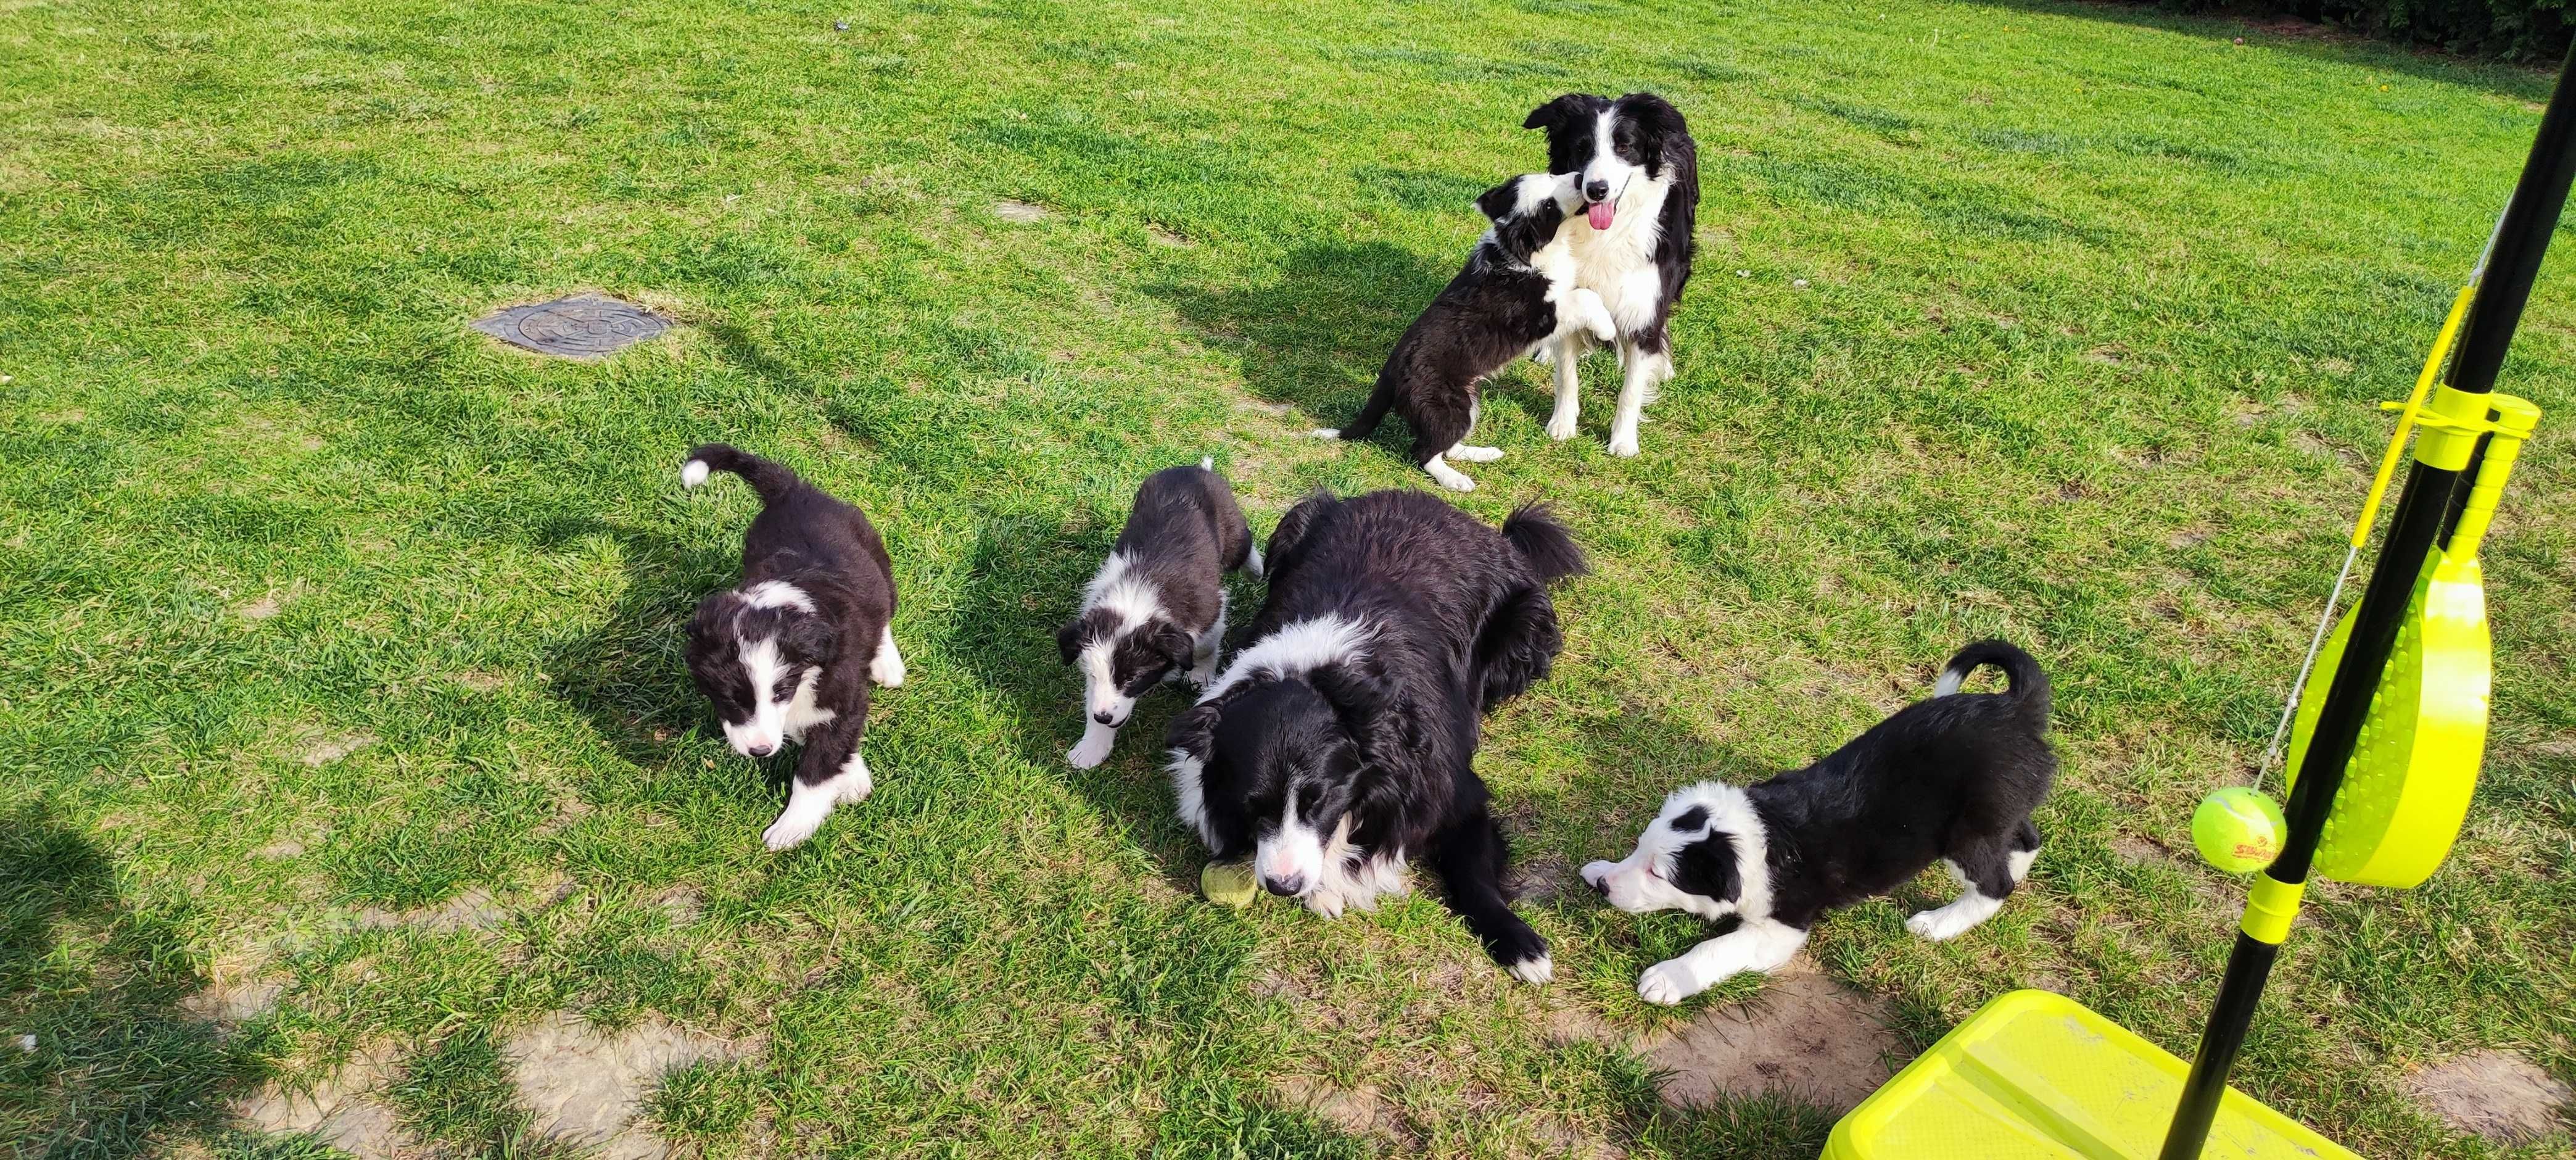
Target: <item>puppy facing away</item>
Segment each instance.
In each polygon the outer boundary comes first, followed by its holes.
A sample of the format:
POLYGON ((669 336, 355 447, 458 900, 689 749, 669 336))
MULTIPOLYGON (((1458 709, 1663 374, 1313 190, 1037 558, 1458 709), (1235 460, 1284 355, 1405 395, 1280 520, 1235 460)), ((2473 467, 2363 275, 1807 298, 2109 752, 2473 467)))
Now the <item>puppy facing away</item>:
POLYGON ((1139 489, 1127 521, 1105 562, 1087 585, 1076 617, 1057 631, 1063 662, 1079 665, 1085 684, 1086 732, 1067 758, 1075 768, 1092 768, 1104 761, 1137 700, 1157 683, 1183 672, 1200 687, 1215 679, 1218 649, 1226 627, 1227 598, 1221 573, 1241 568, 1261 576, 1264 561, 1227 481, 1213 471, 1212 457, 1196 467, 1172 467, 1150 475, 1139 489))
POLYGON ((1546 941, 1509 908, 1506 842, 1472 763, 1484 713, 1546 675, 1563 642, 1547 585, 1584 569, 1581 553, 1563 526, 1536 504, 1516 511, 1498 532, 1429 493, 1389 490, 1344 501, 1321 493, 1291 509, 1270 541, 1268 599, 1252 626, 1252 640, 1168 731, 1178 812, 1219 862, 1249 861, 1260 884, 1330 920, 1349 908, 1372 909, 1381 894, 1404 892, 1407 859, 1427 855, 1447 886, 1447 901, 1496 962, 1524 981, 1544 984, 1553 974, 1546 941))
MULTIPOLYGON (((1695 145, 1682 114, 1662 98, 1642 91, 1615 98, 1567 93, 1531 111, 1523 126, 1547 133, 1550 172, 1575 178, 1583 203, 1562 234, 1574 285, 1597 293, 1614 321, 1623 378, 1607 448, 1611 456, 1636 456, 1643 407, 1674 373, 1667 325, 1691 273, 1699 189, 1695 145)), ((1594 333, 1578 330, 1564 333, 1539 357, 1554 364, 1556 402, 1546 430, 1554 440, 1575 436, 1579 413, 1577 361, 1596 345, 1594 333)))
POLYGON ((1931 699, 1905 707, 1816 764, 1743 789, 1708 781, 1672 793, 1627 859, 1589 863, 1580 873, 1616 907, 1631 914, 1678 908, 1712 921, 1736 915, 1740 926, 1642 972, 1637 991, 1648 1002, 1672 1005, 1742 971, 1769 971, 1792 958, 1821 914, 1888 892, 1940 860, 1965 887, 1955 902, 1911 916, 1907 928, 1924 939, 1946 941, 1989 919, 2028 873, 2042 840, 2030 817, 2052 784, 2057 764, 2045 736, 2049 711, 2049 683, 2032 657, 2008 642, 1989 640, 1970 644, 1950 660, 1931 699), (2003 670, 2009 691, 1995 694, 1958 693, 1967 674, 1989 663, 2003 670))
POLYGON ((1465 445, 1480 410, 1479 383, 1489 375, 1573 332, 1607 343, 1615 336, 1613 321, 1596 293, 1574 286, 1570 251, 1558 236, 1567 214, 1580 201, 1575 174, 1533 174, 1517 177, 1482 194, 1474 204, 1493 222, 1459 273, 1408 328, 1383 365, 1369 400, 1347 428, 1315 430, 1318 437, 1358 440, 1372 434, 1390 409, 1405 419, 1413 434, 1410 459, 1446 488, 1473 491, 1473 481, 1443 458, 1482 463, 1502 457, 1500 448, 1465 445))
POLYGON ((745 532, 741 583, 703 599, 687 629, 687 659, 692 678, 720 717, 728 743, 747 758, 767 758, 788 742, 803 745, 786 808, 762 834, 767 849, 781 852, 807 840, 840 802, 860 802, 873 790, 872 777, 859 749, 869 707, 870 682, 891 687, 903 684, 906 669, 889 629, 897 597, 886 550, 867 518, 856 508, 819 490, 782 465, 720 443, 694 448, 682 470, 683 485, 695 488, 717 470, 735 474, 752 486, 764 505, 745 532))

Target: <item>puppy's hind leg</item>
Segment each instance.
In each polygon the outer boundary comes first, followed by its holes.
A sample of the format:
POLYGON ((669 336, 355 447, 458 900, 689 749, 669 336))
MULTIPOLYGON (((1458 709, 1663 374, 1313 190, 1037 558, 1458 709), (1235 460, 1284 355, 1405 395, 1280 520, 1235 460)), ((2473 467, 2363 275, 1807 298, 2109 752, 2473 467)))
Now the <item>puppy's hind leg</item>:
MULTIPOLYGON (((1910 916, 1906 924, 1909 931, 1929 941, 1948 941, 1992 918, 2020 879, 2012 872, 2015 862, 2001 841, 1987 840, 1958 852, 1945 863, 1964 889, 1962 895, 1947 905, 1910 916)), ((2025 859, 2018 864, 2026 871, 2029 862, 2025 859)))
POLYGON ((1766 919, 1747 919, 1733 932, 1701 942, 1682 955, 1647 968, 1640 976, 1637 990, 1643 1000, 1660 1005, 1673 1005, 1743 971, 1768 972, 1789 961, 1807 940, 1808 931, 1766 919))
MULTIPOLYGON (((1451 445, 1446 452, 1447 456, 1463 462, 1489 462, 1501 459, 1505 453, 1499 447, 1473 446, 1465 443, 1463 433, 1459 442, 1451 445)), ((1480 401, 1471 401, 1468 417, 1468 430, 1471 431, 1480 413, 1480 401)))
POLYGON ((1553 978, 1553 967, 1546 940, 1511 910, 1502 882, 1509 871, 1507 845, 1497 824, 1482 803, 1433 837, 1435 863, 1447 890, 1448 903, 1485 947, 1494 961, 1523 982, 1543 985, 1553 978))
POLYGON ((869 664, 869 675, 877 684, 887 687, 899 687, 905 683, 907 671, 905 664, 898 650, 889 625, 882 629, 877 649, 869 664))

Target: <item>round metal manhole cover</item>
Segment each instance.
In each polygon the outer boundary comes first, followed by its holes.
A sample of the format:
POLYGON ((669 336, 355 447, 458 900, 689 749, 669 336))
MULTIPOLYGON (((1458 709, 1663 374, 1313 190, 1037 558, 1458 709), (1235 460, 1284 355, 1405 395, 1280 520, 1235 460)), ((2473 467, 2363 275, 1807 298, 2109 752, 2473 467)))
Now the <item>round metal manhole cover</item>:
POLYGON ((583 294, 541 303, 509 308, 473 322, 472 328, 522 348, 545 354, 576 359, 594 359, 660 334, 671 326, 671 321, 642 307, 603 295, 583 294))

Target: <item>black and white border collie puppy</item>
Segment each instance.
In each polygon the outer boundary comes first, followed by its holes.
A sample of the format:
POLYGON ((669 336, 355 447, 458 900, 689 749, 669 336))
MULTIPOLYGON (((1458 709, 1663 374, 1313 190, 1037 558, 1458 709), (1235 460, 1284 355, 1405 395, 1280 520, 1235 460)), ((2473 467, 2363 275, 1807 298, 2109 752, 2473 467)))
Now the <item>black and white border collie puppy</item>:
MULTIPOLYGON (((1667 324, 1690 275, 1699 191, 1695 143, 1679 110, 1651 93, 1632 93, 1616 98, 1576 93, 1559 97, 1530 112, 1523 127, 1546 130, 1550 172, 1576 178, 1584 210, 1567 223, 1564 235, 1575 285, 1597 293, 1615 323, 1623 377, 1607 449, 1612 456, 1636 456, 1642 409, 1674 372, 1667 324)), ((1554 364, 1555 404, 1546 432, 1558 441, 1577 434, 1579 357, 1597 343, 1578 330, 1562 335, 1541 358, 1554 364)))
POLYGON ((870 683, 901 686, 906 670, 889 628, 897 600, 889 559, 878 533, 860 510, 819 490, 782 465, 719 443, 694 448, 682 470, 683 484, 694 489, 717 470, 736 474, 754 488, 764 505, 745 532, 741 583, 704 598, 687 629, 687 664, 697 686, 715 707, 729 745, 748 758, 767 758, 790 741, 804 745, 785 810, 761 835, 768 849, 781 852, 807 840, 840 803, 862 801, 873 789, 872 777, 859 749, 869 710, 870 683))
POLYGON ((1497 962, 1523 981, 1543 984, 1553 976, 1546 941, 1508 907, 1506 843, 1473 762, 1483 714, 1546 675, 1562 641, 1547 585, 1584 569, 1582 555, 1565 529, 1537 504, 1516 511, 1497 532, 1429 493, 1387 490, 1344 501, 1322 493, 1292 508, 1269 541, 1269 595, 1244 648, 1168 732, 1178 812, 1220 862, 1250 861, 1258 882, 1329 919, 1349 908, 1372 909, 1381 894, 1404 893, 1407 858, 1429 856, 1446 885, 1448 903, 1497 962))
POLYGON ((1942 860, 1966 889, 1953 903, 1911 916, 1907 929, 1928 940, 1946 941, 1989 919, 2029 871, 2042 839, 2029 817, 2050 788, 2057 764, 2046 738, 2050 685, 2032 657, 2012 644, 1990 639, 1969 645, 1950 660, 1931 698, 1904 708, 1816 764, 1743 789, 1709 781, 1672 793, 1627 860, 1587 864, 1581 875, 1616 907, 1631 914, 1678 908, 1712 921, 1739 916, 1740 926, 1642 972, 1637 991, 1648 1002, 1672 1005, 1742 971, 1768 972, 1794 956, 1820 915, 1890 891, 1942 860), (1957 695, 1966 674, 1987 663, 2001 668, 2009 685, 2005 693, 1957 695))
POLYGON ((1576 332, 1606 343, 1617 333, 1598 295, 1574 286, 1570 251, 1558 237, 1567 213, 1581 201, 1573 174, 1531 174, 1515 178, 1480 195, 1475 204, 1492 222, 1462 269, 1404 333, 1382 367, 1367 403, 1348 427, 1313 431, 1317 437, 1356 440, 1371 435, 1391 408, 1406 421, 1414 435, 1409 457, 1444 487, 1473 491, 1474 481, 1445 461, 1488 462, 1503 456, 1500 448, 1464 444, 1479 415, 1481 379, 1576 332))
POLYGON ((1181 673, 1201 687, 1215 679, 1218 652, 1226 627, 1227 598, 1221 574, 1241 568, 1261 576, 1263 559, 1227 481, 1214 472, 1212 457, 1195 467, 1175 467, 1156 472, 1143 483, 1110 555, 1086 586, 1077 616, 1056 633, 1064 663, 1079 666, 1085 683, 1086 732, 1067 757, 1074 768, 1093 768, 1105 760, 1137 700, 1159 682, 1181 673))

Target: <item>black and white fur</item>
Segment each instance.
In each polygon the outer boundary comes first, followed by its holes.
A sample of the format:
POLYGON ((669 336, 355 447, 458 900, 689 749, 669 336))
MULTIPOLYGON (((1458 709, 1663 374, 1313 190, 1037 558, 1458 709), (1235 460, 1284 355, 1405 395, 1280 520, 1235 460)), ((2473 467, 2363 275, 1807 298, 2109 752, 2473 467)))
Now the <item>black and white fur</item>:
POLYGON ((1585 566, 1572 538, 1541 506, 1522 507, 1497 532, 1429 493, 1387 490, 1343 501, 1321 493, 1291 509, 1270 541, 1270 589, 1246 646, 1169 730, 1171 769, 1180 815, 1220 862, 1250 860, 1257 881, 1328 919, 1404 891, 1407 858, 1429 856, 1446 885, 1449 904, 1498 963, 1522 980, 1541 984, 1553 976, 1546 941, 1508 907, 1507 846, 1473 762, 1483 714, 1546 675, 1562 641, 1547 585, 1585 566))
POLYGON ((1770 971, 1794 956, 1821 914, 1886 893, 1941 860, 1966 889, 1953 903, 1911 916, 1907 929, 1931 941, 1946 941, 1989 919, 2028 873, 2042 840, 2030 817, 2051 786, 2057 764, 2045 736, 2050 684, 2031 656, 2011 644, 1992 639, 1971 644, 1951 659, 1931 698, 1904 708, 1814 765, 1741 789, 1709 781, 1672 793, 1627 860, 1587 864, 1581 874, 1616 907, 1631 914, 1679 908, 1709 920, 1738 917, 1740 926, 1642 972, 1637 991, 1648 1002, 1672 1005, 1741 971, 1770 971), (2006 673, 2007 693, 1958 694, 1967 673, 1988 663, 2006 673))
POLYGON ((1196 467, 1174 467, 1154 473, 1143 483, 1110 555, 1085 588, 1077 615, 1056 633, 1064 663, 1078 665, 1085 681, 1086 732, 1067 757, 1075 768, 1093 768, 1106 758, 1137 700, 1157 683, 1182 673, 1202 688, 1215 679, 1219 647, 1226 628, 1227 598, 1221 574, 1240 568, 1261 576, 1263 559, 1227 481, 1214 472, 1212 457, 1196 467))
POLYGON ((728 744, 747 757, 766 758, 790 741, 803 744, 787 806, 761 836, 770 851, 784 851, 807 840, 839 803, 862 801, 873 789, 872 776, 859 750, 867 719, 871 681, 890 687, 902 685, 906 671, 890 630, 897 595, 885 546, 863 512, 807 483, 784 466, 722 443, 694 448, 682 470, 683 484, 694 489, 718 469, 738 475, 754 488, 764 505, 745 532, 741 583, 702 600, 687 630, 687 662, 694 681, 719 714, 728 744))
MULTIPOLYGON (((1546 130, 1551 173, 1575 177, 1583 205, 1567 219, 1561 240, 1571 260, 1572 283, 1597 295, 1614 321, 1623 378, 1607 448, 1611 456, 1636 456, 1642 410, 1674 372, 1667 324, 1690 276, 1699 190, 1695 142, 1680 111, 1650 92, 1614 98, 1584 94, 1563 95, 1531 111, 1523 127, 1546 130)), ((1574 331, 1562 335, 1540 357, 1554 366, 1555 404, 1546 431, 1555 440, 1571 439, 1577 432, 1580 356, 1597 344, 1589 333, 1574 331)))
POLYGON ((1484 463, 1502 457, 1502 449, 1464 444, 1479 414, 1481 379, 1576 333, 1604 343, 1616 335, 1612 319, 1597 294, 1574 286, 1571 251, 1559 236, 1568 212, 1581 201, 1574 174, 1531 174, 1515 178, 1480 195, 1475 204, 1492 222, 1461 270, 1405 332, 1381 368, 1372 395, 1348 427, 1313 431, 1318 437, 1357 440, 1372 434, 1390 409, 1405 419, 1413 434, 1410 458, 1444 487, 1472 491, 1475 483, 1445 459, 1484 463))

